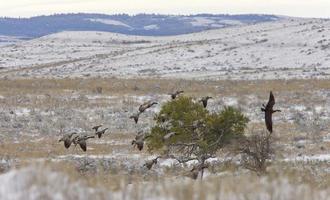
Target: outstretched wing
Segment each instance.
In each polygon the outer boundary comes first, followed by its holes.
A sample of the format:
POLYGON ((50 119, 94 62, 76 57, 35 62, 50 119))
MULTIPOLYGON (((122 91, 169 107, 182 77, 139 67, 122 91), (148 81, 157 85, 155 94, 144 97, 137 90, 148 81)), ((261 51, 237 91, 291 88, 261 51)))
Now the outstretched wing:
POLYGON ((102 132, 98 132, 97 136, 98 134, 98 138, 101 138, 102 136, 102 132))
POLYGON ((271 111, 267 111, 269 112, 265 112, 265 122, 267 129, 271 134, 272 132, 272 115, 271 111))
POLYGON ((69 139, 65 140, 64 139, 64 144, 65 148, 69 148, 71 145, 71 140, 69 139))
POLYGON ((273 94, 272 91, 270 93, 269 100, 266 106, 267 110, 268 109, 272 108, 275 104, 275 99, 273 94))
POLYGON ((79 144, 82 150, 85 151, 87 150, 87 147, 86 142, 87 141, 83 140, 79 142, 79 144))
POLYGON ((137 146, 140 152, 142 150, 144 145, 143 142, 141 143, 137 143, 137 146))
POLYGON ((141 105, 140 105, 138 110, 139 110, 140 113, 144 112, 146 110, 146 106, 147 105, 143 104, 141 105))
POLYGON ((96 131, 97 133, 98 129, 103 125, 96 125, 98 126, 94 126, 92 129, 96 131))

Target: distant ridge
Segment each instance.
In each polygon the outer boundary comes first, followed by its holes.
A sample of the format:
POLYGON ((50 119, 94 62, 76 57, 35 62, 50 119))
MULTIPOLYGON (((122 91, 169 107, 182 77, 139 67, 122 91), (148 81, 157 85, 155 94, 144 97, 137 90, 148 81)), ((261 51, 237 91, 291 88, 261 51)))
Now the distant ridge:
POLYGON ((122 14, 115 15, 95 14, 89 14, 79 13, 77 14, 60 14, 45 16, 40 16, 28 18, 8 18, 6 17, 0 18, 0 35, 31 38, 35 38, 54 33, 64 31, 99 31, 112 32, 132 35, 151 36, 160 36, 184 34, 225 27, 264 22, 277 20, 281 17, 273 15, 258 15, 254 14, 234 15, 219 15, 207 14, 185 15, 167 15, 145 14, 132 15, 122 14))

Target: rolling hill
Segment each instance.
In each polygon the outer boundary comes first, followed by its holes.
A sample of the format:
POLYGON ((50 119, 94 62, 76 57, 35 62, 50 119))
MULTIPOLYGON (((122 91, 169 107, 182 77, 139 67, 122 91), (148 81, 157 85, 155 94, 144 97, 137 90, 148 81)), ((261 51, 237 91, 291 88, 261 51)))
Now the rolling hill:
POLYGON ((182 15, 166 15, 144 14, 135 15, 131 16, 126 14, 116 15, 94 14, 84 14, 61 14, 46 16, 42 16, 27 18, 0 18, 0 35, 25 37, 30 38, 34 38, 64 31, 98 31, 119 33, 133 35, 160 36, 184 34, 206 30, 246 24, 250 24, 278 20, 279 16, 269 15, 255 15, 251 14, 247 15, 216 15, 204 14, 184 16, 182 15))

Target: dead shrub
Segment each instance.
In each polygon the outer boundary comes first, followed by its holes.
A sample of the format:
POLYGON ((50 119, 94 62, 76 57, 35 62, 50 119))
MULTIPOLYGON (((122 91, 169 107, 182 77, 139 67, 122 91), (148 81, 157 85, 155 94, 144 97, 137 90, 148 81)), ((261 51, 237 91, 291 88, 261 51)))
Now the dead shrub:
POLYGON ((269 159, 270 159, 274 152, 272 147, 273 145, 272 135, 266 131, 262 131, 262 132, 246 137, 241 141, 239 147, 238 146, 240 153, 241 151, 241 165, 245 168, 255 172, 259 175, 261 174, 265 174, 266 173, 266 169, 269 163, 269 159))

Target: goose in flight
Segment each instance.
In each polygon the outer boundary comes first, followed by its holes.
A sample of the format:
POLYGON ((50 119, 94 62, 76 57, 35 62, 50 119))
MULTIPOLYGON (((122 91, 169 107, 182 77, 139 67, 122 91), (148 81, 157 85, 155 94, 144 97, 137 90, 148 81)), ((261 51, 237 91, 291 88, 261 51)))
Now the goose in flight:
POLYGON ((168 94, 171 96, 172 100, 176 99, 176 97, 180 94, 185 92, 181 90, 179 91, 177 91, 173 93, 168 94))
POLYGON ((156 102, 147 102, 139 106, 139 109, 138 109, 140 113, 141 113, 153 106, 154 105, 159 103, 156 102))
POLYGON ((101 126, 102 128, 102 125, 98 125, 96 126, 95 126, 91 129, 95 130, 96 133, 101 126))
POLYGON ((143 149, 144 145, 144 140, 149 136, 147 136, 141 131, 139 132, 138 133, 135 138, 132 142, 131 144, 135 147, 136 145, 137 147, 140 151, 143 149))
POLYGON ((157 161, 160 157, 159 156, 154 159, 147 161, 146 162, 144 165, 149 171, 153 166, 153 165, 157 164, 157 161))
POLYGON ((72 136, 78 133, 74 132, 72 133, 63 135, 62 138, 59 139, 59 142, 62 142, 63 140, 65 148, 69 148, 71 145, 73 141, 72 140, 72 136))
POLYGON ((129 117, 130 119, 134 119, 135 123, 137 124, 139 119, 139 115, 142 113, 139 112, 135 114, 134 114, 129 117))
POLYGON ((273 106, 275 105, 275 99, 273 94, 271 90, 268 102, 266 106, 263 103, 261 110, 261 111, 265 113, 265 122, 267 130, 268 130, 271 134, 273 130, 272 125, 273 125, 272 118, 272 114, 276 112, 281 112, 281 110, 273 110, 273 106))
POLYGON ((95 136, 82 135, 78 135, 73 139, 73 144, 74 142, 75 146, 79 144, 79 145, 84 152, 88 151, 87 150, 87 145, 86 141, 91 138, 95 138, 95 136))
POLYGON ((212 99, 212 97, 209 96, 203 97, 198 101, 203 103, 203 107, 206 108, 207 106, 207 104, 209 99, 212 99))
POLYGON ((107 130, 109 129, 107 128, 104 129, 95 133, 98 137, 99 138, 103 137, 102 136, 106 131, 107 130))

